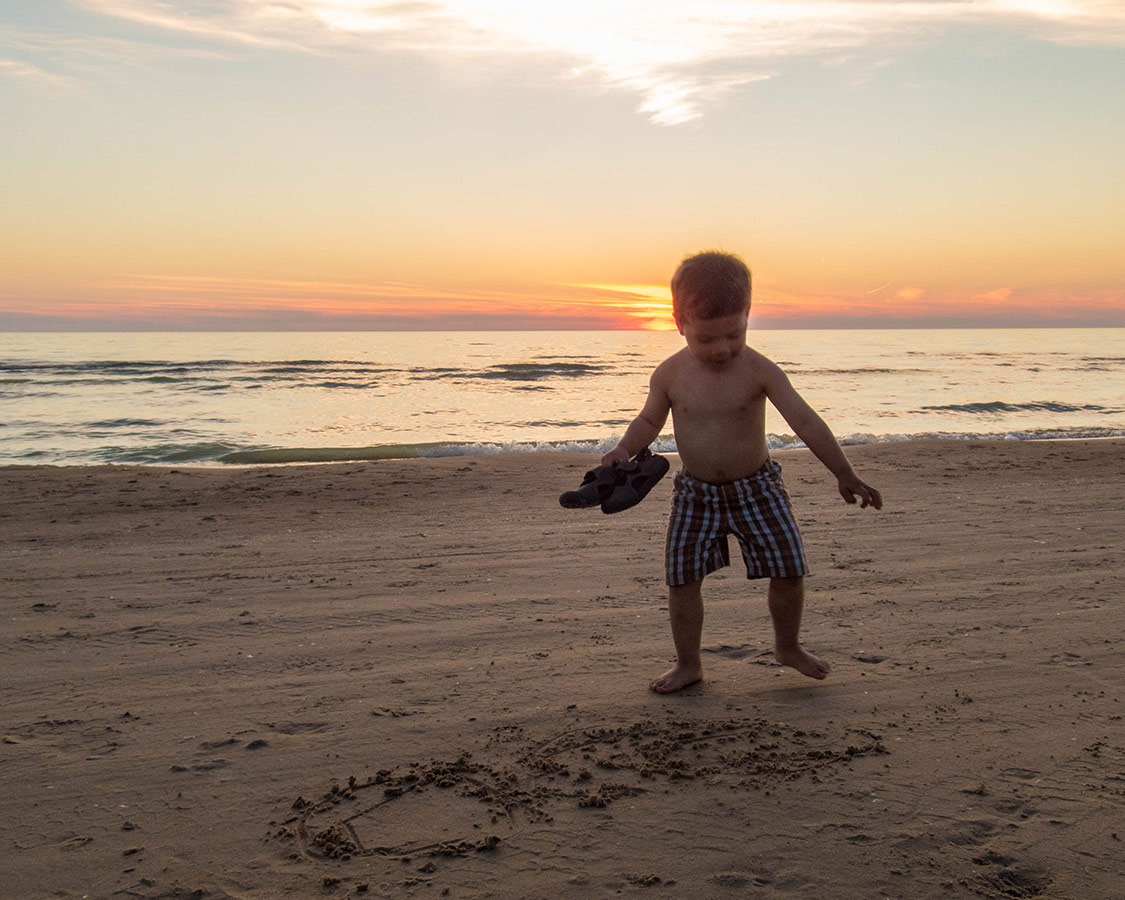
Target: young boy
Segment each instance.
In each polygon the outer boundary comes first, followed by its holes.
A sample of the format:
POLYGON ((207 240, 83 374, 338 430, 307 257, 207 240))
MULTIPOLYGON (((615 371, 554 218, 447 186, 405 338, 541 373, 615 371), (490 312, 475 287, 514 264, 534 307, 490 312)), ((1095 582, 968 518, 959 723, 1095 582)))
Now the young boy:
POLYGON ((803 577, 808 574, 801 540, 777 463, 769 458, 765 430, 765 403, 768 398, 797 435, 837 478, 839 491, 845 501, 881 509, 881 494, 858 478, 828 426, 803 400, 777 365, 746 345, 752 275, 739 257, 721 252, 705 252, 685 259, 672 278, 673 316, 687 346, 660 364, 650 378, 650 392, 642 410, 627 429, 619 444, 602 458, 603 466, 629 459, 657 438, 671 411, 682 470, 677 474, 666 542, 666 567, 672 635, 677 657, 676 665, 649 684, 656 693, 672 693, 701 680, 702 579, 730 562, 726 535, 734 532, 740 543, 749 578, 770 577, 768 603, 775 630, 775 660, 815 679, 825 679, 830 665, 802 648, 798 638, 804 599, 803 577))

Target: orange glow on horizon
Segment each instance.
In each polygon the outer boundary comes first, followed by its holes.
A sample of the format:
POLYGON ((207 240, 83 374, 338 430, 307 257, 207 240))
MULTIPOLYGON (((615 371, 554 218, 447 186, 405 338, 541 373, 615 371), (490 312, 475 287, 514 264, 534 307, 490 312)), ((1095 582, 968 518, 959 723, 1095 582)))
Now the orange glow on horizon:
MULTIPOLYGON (((109 331, 121 326, 173 330, 242 329, 299 329, 548 330, 585 329, 675 331, 669 287, 649 284, 567 283, 455 288, 445 285, 392 281, 377 283, 190 276, 126 275, 87 287, 78 295, 60 301, 55 293, 0 290, 0 314, 8 314, 18 330, 37 330, 22 323, 35 321, 51 331, 70 322, 83 329, 100 320, 110 323, 109 331)), ((788 328, 921 326, 955 320, 980 324, 1125 324, 1125 292, 1101 291, 1087 295, 993 285, 969 290, 937 290, 911 285, 884 284, 877 287, 831 292, 799 292, 768 285, 756 291, 751 313, 752 327, 788 328)))
POLYGON ((443 285, 397 282, 372 283, 195 276, 124 275, 114 280, 89 287, 80 298, 43 300, 26 297, 2 305, 6 312, 87 322, 98 319, 131 319, 141 324, 163 322, 173 327, 184 322, 212 319, 218 324, 249 319, 291 319, 348 320, 342 327, 408 324, 442 329, 443 323, 455 320, 462 329, 469 320, 479 320, 481 327, 588 328, 611 330, 660 329, 671 327, 670 303, 647 299, 643 291, 613 287, 541 283, 517 287, 456 289, 443 285))
POLYGON ((658 331, 677 330, 672 315, 672 300, 669 286, 637 284, 576 284, 571 287, 597 291, 622 311, 624 316, 621 328, 658 331))

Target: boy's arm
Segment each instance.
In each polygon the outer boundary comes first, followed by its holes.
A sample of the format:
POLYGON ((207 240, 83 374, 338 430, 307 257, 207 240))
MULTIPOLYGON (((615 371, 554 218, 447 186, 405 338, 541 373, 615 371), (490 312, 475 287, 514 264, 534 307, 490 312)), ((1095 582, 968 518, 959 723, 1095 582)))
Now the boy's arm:
POLYGON ((854 504, 859 499, 862 509, 870 505, 877 509, 883 507, 880 492, 859 479, 829 427, 792 386, 788 378, 781 369, 771 362, 766 361, 766 395, 795 433, 828 469, 837 477, 839 493, 847 503, 854 504))
POLYGON ((658 437, 666 421, 670 411, 670 402, 664 382, 661 366, 651 376, 649 393, 643 408, 636 418, 631 422, 617 446, 602 457, 601 464, 608 465, 629 460, 658 437))

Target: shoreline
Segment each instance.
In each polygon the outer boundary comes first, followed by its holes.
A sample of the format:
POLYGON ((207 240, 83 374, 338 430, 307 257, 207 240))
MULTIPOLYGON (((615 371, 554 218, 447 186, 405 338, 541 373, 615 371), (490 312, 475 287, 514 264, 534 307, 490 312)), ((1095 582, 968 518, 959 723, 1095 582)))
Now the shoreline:
POLYGON ((24 898, 130 895, 154 899, 332 895, 592 898, 665 886, 719 896, 735 891, 917 898, 1000 896, 1012 884, 1040 896, 1112 898, 1119 889, 1125 681, 1118 659, 1125 628, 1117 609, 1125 499, 1125 439, 889 442, 845 447, 861 476, 884 492, 884 511, 858 510, 839 501, 834 482, 807 450, 777 450, 812 565, 803 642, 834 665, 825 683, 775 665, 763 583, 747 582, 737 564, 705 582, 704 683, 664 698, 646 688, 671 658, 661 552, 672 478, 665 478, 639 507, 614 516, 558 507, 557 494, 576 487, 592 460, 586 454, 538 453, 251 467, 3 466, 0 701, 8 712, 0 758, 4 782, 0 883, 24 898))
MULTIPOLYGON (((381 444, 350 447, 285 447, 228 451, 221 456, 170 461, 105 461, 86 463, 52 462, 0 462, 0 471, 10 468, 72 468, 135 467, 145 469, 187 468, 230 470, 264 467, 277 468, 292 466, 390 462, 414 459, 463 459, 512 455, 571 454, 599 456, 617 440, 613 437, 601 439, 562 439, 546 441, 439 441, 381 444)), ((1090 426, 1063 433, 1056 429, 1039 429, 1031 432, 979 433, 972 432, 927 434, 853 435, 836 436, 844 448, 926 441, 1017 443, 1048 441, 1093 441, 1125 439, 1125 432, 1107 426, 1090 426)), ((793 436, 780 437, 770 434, 771 453, 808 449, 793 436)), ((655 452, 675 456, 673 436, 665 435, 654 442, 655 452)))

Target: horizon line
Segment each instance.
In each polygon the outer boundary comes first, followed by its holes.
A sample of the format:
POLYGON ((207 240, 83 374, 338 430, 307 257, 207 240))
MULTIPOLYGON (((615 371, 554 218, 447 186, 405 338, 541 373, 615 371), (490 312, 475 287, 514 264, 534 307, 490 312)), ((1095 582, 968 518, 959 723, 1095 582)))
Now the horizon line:
MULTIPOLYGON (((303 327, 189 328, 133 327, 85 328, 68 327, 50 328, 0 328, 0 334, 177 334, 318 333, 469 333, 526 332, 674 333, 677 329, 627 328, 611 328, 591 326, 560 326, 554 327, 546 326, 526 327, 506 326, 484 327, 349 327, 303 327)), ((1037 330, 1060 329, 1108 329, 1125 328, 1125 322, 1030 322, 998 323, 973 321, 969 322, 940 322, 920 324, 861 322, 854 324, 817 324, 809 325, 773 324, 751 325, 749 332, 764 331, 863 331, 930 330, 1037 330)))

